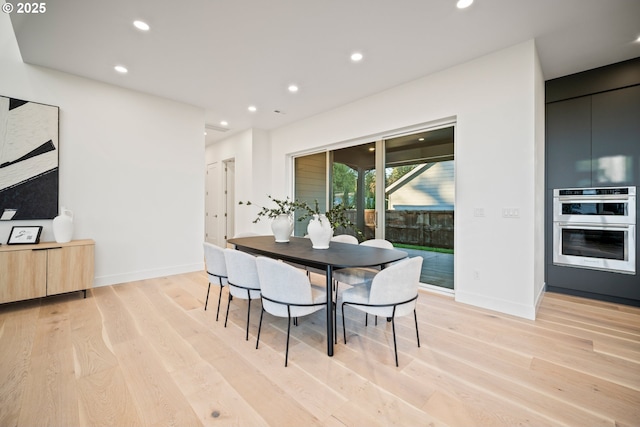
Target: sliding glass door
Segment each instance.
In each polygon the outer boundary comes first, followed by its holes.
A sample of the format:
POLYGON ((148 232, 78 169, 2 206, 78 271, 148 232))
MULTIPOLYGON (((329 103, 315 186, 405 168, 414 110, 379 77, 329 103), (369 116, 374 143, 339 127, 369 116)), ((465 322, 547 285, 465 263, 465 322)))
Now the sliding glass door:
POLYGON ((392 138, 385 140, 385 176, 384 237, 394 243, 397 248, 407 251, 412 256, 420 256, 424 259, 421 277, 421 282, 446 288, 453 289, 454 211, 455 190, 454 175, 454 136, 453 127, 446 127, 392 138))
MULTIPOLYGON (((333 206, 341 204, 345 207, 350 220, 356 227, 361 238, 371 239, 376 236, 375 220, 376 198, 376 189, 375 185, 376 167, 375 143, 367 143, 330 152, 331 176, 330 198, 333 206)), ((343 233, 355 235, 354 230, 337 230, 336 233, 343 233)))
MULTIPOLYGON (((311 206, 317 201, 320 209, 325 210, 327 198, 327 181, 328 177, 327 172, 327 152, 320 153, 298 157, 294 159, 294 180, 295 184, 294 193, 294 199, 305 202, 311 206)), ((294 235, 301 237, 306 235, 309 219, 301 223, 296 216, 294 228, 294 235)))
MULTIPOLYGON (((328 205, 343 204, 350 219, 360 232, 360 239, 384 238, 390 241, 398 248, 424 259, 421 282, 442 287, 453 289, 454 183, 454 128, 450 126, 394 137, 331 151, 295 158, 295 198, 313 204, 317 200, 320 208, 324 211, 328 205)), ((306 233, 306 222, 296 222, 295 235, 303 237, 306 233)), ((357 234, 352 230, 336 230, 335 234, 357 234)))

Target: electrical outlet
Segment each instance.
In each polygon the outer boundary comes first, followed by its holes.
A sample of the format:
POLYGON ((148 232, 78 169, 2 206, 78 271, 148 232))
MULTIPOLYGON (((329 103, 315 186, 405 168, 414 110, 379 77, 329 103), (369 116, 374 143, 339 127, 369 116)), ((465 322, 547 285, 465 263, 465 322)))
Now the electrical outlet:
POLYGON ((484 217, 485 215, 484 208, 474 208, 473 215, 474 213, 474 217, 484 217))
POLYGON ((473 276, 474 280, 480 280, 480 274, 478 270, 474 270, 473 272, 473 276))

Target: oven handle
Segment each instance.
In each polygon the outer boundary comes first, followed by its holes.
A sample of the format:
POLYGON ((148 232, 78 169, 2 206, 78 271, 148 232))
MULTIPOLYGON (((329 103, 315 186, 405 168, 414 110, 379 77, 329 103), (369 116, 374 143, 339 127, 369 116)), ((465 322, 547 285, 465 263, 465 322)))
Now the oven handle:
POLYGON ((560 227, 564 228, 568 228, 577 229, 575 228, 594 230, 628 230, 636 225, 632 224, 604 224, 582 223, 576 223, 556 222, 560 227))
POLYGON ((609 195, 587 196, 583 195, 581 196, 555 196, 555 198, 562 202, 581 203, 592 203, 601 201, 605 201, 610 202, 610 201, 629 202, 630 199, 635 201, 635 196, 631 195, 609 195))

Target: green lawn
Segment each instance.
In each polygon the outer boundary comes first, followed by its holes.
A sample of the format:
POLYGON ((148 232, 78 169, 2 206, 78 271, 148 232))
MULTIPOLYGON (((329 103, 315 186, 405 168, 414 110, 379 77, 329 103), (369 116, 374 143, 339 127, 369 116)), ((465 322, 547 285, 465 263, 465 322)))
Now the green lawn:
POLYGON ((451 254, 455 253, 453 249, 439 248, 422 246, 412 245, 405 244, 393 243, 394 247, 399 248, 411 249, 427 251, 443 253, 451 254))

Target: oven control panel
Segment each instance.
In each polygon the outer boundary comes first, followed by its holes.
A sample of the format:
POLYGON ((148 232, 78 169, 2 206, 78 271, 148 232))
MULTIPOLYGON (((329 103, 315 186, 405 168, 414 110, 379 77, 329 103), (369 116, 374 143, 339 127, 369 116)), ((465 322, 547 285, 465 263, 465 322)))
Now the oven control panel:
POLYGON ((635 191, 636 187, 608 187, 606 188, 582 188, 564 189, 560 189, 554 190, 554 196, 579 196, 624 195, 635 195, 635 191))

